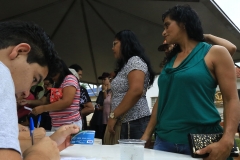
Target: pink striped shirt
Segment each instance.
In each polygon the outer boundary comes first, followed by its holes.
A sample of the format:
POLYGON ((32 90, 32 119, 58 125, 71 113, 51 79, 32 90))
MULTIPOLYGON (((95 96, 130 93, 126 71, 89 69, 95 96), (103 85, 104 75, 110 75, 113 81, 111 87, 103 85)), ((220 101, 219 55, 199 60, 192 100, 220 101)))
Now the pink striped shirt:
POLYGON ((65 109, 60 111, 56 111, 50 112, 50 115, 52 119, 52 126, 55 127, 59 127, 66 124, 72 124, 72 123, 80 120, 81 118, 79 111, 80 95, 80 89, 77 78, 73 75, 67 75, 64 80, 60 87, 60 88, 64 88, 69 86, 73 86, 77 89, 72 103, 70 106, 65 109))

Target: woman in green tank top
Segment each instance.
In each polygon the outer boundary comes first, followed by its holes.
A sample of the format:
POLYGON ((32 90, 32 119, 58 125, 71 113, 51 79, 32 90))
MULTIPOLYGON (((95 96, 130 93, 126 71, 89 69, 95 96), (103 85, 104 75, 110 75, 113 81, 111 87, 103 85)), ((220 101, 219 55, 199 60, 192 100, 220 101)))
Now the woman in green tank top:
POLYGON ((228 51, 224 47, 216 45, 212 46, 205 42, 203 31, 199 18, 195 11, 188 6, 175 6, 164 13, 162 17, 164 28, 163 35, 168 44, 175 44, 173 50, 168 54, 164 61, 165 65, 158 79, 159 93, 158 100, 154 106, 152 113, 151 119, 145 132, 141 139, 148 140, 154 130, 156 134, 156 141, 153 149, 185 154, 190 154, 190 149, 188 144, 187 135, 190 133, 216 133, 223 132, 223 136, 219 142, 210 145, 196 152, 198 154, 202 154, 209 153, 208 160, 213 159, 219 159, 223 160, 227 159, 234 142, 234 138, 237 127, 240 120, 240 114, 239 101, 237 91, 235 69, 232 59, 228 51), (224 104, 224 131, 219 124, 221 120, 220 116, 214 104, 214 96, 218 84, 222 93, 224 104))

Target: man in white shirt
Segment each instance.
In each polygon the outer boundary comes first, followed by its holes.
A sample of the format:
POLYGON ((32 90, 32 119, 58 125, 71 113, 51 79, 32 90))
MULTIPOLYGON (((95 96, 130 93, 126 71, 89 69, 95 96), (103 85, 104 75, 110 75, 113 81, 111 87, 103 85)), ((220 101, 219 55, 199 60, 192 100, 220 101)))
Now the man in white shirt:
POLYGON ((19 94, 24 92, 27 97, 31 86, 35 85, 42 81, 47 75, 52 76, 56 75, 59 64, 59 58, 54 48, 53 44, 43 29, 35 24, 27 22, 21 22, 1 22, 0 25, 0 115, 0 124, 2 128, 0 131, 0 160, 22 160, 20 159, 28 160, 49 159, 51 160, 60 159, 59 151, 69 146, 70 134, 79 132, 79 128, 74 125, 63 126, 50 137, 46 137, 41 140, 28 149, 21 155, 18 138, 18 129, 16 105, 16 101, 15 94, 19 94))

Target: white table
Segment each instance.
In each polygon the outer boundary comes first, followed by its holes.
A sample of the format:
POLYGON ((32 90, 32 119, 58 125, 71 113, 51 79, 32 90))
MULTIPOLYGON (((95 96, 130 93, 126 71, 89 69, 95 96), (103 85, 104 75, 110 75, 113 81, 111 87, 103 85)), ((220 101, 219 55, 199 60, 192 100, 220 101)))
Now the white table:
MULTIPOLYGON (((60 153, 61 157, 79 157, 94 158, 98 158, 102 160, 120 160, 120 146, 118 145, 89 145, 91 146, 85 145, 76 145, 69 147, 60 153)), ((164 160, 166 159, 171 160, 179 159, 184 160, 197 160, 197 159, 187 155, 172 153, 168 152, 158 151, 150 149, 144 149, 144 160, 157 160, 161 159, 164 160)))

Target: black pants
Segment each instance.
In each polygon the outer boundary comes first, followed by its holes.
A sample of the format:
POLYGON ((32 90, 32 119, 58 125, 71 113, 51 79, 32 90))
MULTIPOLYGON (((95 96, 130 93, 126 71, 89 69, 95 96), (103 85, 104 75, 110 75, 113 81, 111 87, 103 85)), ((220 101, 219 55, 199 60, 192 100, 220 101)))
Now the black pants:
POLYGON ((144 117, 131 121, 124 123, 122 123, 120 138, 123 139, 140 139, 145 131, 150 120, 150 116, 145 116, 147 117, 144 117))

